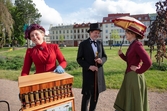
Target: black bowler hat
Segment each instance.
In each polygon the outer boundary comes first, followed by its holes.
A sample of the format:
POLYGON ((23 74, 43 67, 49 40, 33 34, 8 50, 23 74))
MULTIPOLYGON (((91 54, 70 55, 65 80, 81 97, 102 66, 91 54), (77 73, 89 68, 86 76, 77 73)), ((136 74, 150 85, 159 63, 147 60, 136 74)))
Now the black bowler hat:
POLYGON ((86 31, 89 33, 90 31, 99 30, 101 33, 102 30, 100 28, 100 24, 98 23, 91 23, 90 25, 90 29, 86 31))

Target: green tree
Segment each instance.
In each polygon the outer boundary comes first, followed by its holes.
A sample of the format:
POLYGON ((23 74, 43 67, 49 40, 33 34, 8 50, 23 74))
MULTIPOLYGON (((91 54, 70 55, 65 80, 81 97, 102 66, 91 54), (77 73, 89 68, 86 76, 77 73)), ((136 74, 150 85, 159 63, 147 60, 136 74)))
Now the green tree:
POLYGON ((9 1, 11 0, 0 0, 0 8, 1 6, 0 11, 0 48, 4 47, 2 46, 6 44, 6 42, 10 43, 11 39, 12 32, 13 28, 14 21, 13 21, 12 17, 8 8, 11 8, 12 6, 11 2, 9 1))
POLYGON ((60 35, 60 40, 62 44, 64 40, 64 36, 62 35, 60 35))
POLYGON ((35 8, 35 5, 32 0, 15 0, 15 8, 13 8, 12 15, 14 19, 15 22, 14 27, 14 33, 13 35, 14 45, 18 44, 20 45, 24 45, 25 42, 24 37, 24 25, 27 24, 29 25, 33 23, 37 23, 39 24, 40 22, 39 17, 40 19, 41 15, 38 11, 39 10, 35 8))
POLYGON ((115 40, 119 39, 120 37, 118 32, 115 28, 114 30, 111 30, 110 36, 110 40, 107 42, 109 42, 110 50, 111 48, 115 42, 115 40))
POLYGON ((12 0, 1 0, 0 1, 4 1, 3 2, 5 5, 9 10, 10 12, 10 9, 14 8, 13 7, 12 0))
POLYGON ((61 43, 60 45, 61 49, 64 45, 63 43, 64 41, 64 35, 60 35, 59 39, 61 43))
POLYGON ((120 36, 117 30, 115 29, 113 30, 111 30, 110 40, 113 40, 113 44, 114 44, 116 40, 120 39, 120 36))

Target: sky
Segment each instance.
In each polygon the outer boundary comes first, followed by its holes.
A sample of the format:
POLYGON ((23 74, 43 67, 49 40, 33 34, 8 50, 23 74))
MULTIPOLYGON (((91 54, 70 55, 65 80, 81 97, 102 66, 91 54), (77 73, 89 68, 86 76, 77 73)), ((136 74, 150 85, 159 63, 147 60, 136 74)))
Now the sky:
POLYGON ((38 9, 42 16, 40 20, 41 20, 41 24, 45 29, 47 34, 50 32, 48 31, 51 24, 54 26, 57 26, 62 24, 64 25, 68 25, 76 23, 85 23, 92 22, 90 23, 97 22, 102 22, 103 17, 107 17, 109 15, 107 14, 116 13, 130 13, 131 15, 136 14, 141 14, 156 13, 156 10, 155 3, 159 1, 160 0, 34 0, 32 1, 36 4, 36 8, 38 9))

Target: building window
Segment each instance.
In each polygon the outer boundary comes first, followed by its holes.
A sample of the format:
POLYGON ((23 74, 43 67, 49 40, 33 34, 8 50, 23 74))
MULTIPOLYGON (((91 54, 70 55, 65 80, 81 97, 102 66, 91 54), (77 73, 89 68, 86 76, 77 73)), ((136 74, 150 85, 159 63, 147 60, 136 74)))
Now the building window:
POLYGON ((60 35, 61 34, 61 30, 59 30, 60 35))
POLYGON ((73 36, 71 34, 71 39, 73 39, 73 36))
POLYGON ((71 30, 71 33, 73 33, 73 30, 71 30))
POLYGON ((74 39, 76 39, 76 35, 74 35, 74 39))
POLYGON ((154 16, 153 15, 152 20, 156 20, 156 16, 154 16))
POLYGON ((54 35, 54 30, 53 33, 54 35))
POLYGON ((56 34, 58 34, 58 31, 56 31, 56 34))
POLYGON ((106 36, 106 39, 108 39, 108 36, 106 36))
POLYGON ((88 38, 88 35, 86 33, 86 38, 88 38))
POLYGON ((80 39, 80 36, 78 34, 78 39, 80 39))
POLYGON ((142 22, 145 26, 146 24, 147 23, 142 21, 142 22))
POLYGON ((67 33, 69 33, 69 30, 67 30, 67 33))
POLYGON ((63 33, 65 33, 65 30, 63 30, 63 33))
POLYGON ((108 33, 108 30, 106 30, 106 33, 108 33))
POLYGON ((79 28, 78 30, 78 34, 80 32, 79 28))
POLYGON ((106 24, 106 29, 108 26, 108 24, 106 24))
POLYGON ((122 33, 126 32, 122 29, 120 29, 120 32, 122 33))
POLYGON ((111 27, 114 27, 114 24, 112 22, 111 27))
POLYGON ((120 29, 119 32, 120 34, 122 31, 122 29, 120 29))
POLYGON ((82 30, 82 34, 84 32, 83 28, 82 30))
POLYGON ((74 33, 76 33, 76 30, 74 30, 74 33))

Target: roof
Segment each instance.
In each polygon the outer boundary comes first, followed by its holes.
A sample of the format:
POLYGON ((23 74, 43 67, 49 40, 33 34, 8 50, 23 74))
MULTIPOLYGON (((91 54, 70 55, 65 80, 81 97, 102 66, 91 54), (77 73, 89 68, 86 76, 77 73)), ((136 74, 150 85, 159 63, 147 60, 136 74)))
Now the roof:
POLYGON ((103 17, 103 19, 102 23, 112 23, 112 19, 113 20, 119 17, 126 16, 130 16, 130 13, 117 13, 115 14, 108 14, 108 17, 103 17))
MULTIPOLYGON (((74 24, 73 28, 89 28, 89 27, 91 23, 83 23, 79 24, 74 24)), ((102 23, 98 23, 100 24, 101 27, 102 25, 102 23)))
POLYGON ((149 14, 139 14, 135 15, 131 15, 131 17, 133 17, 141 21, 150 21, 150 19, 149 14))

